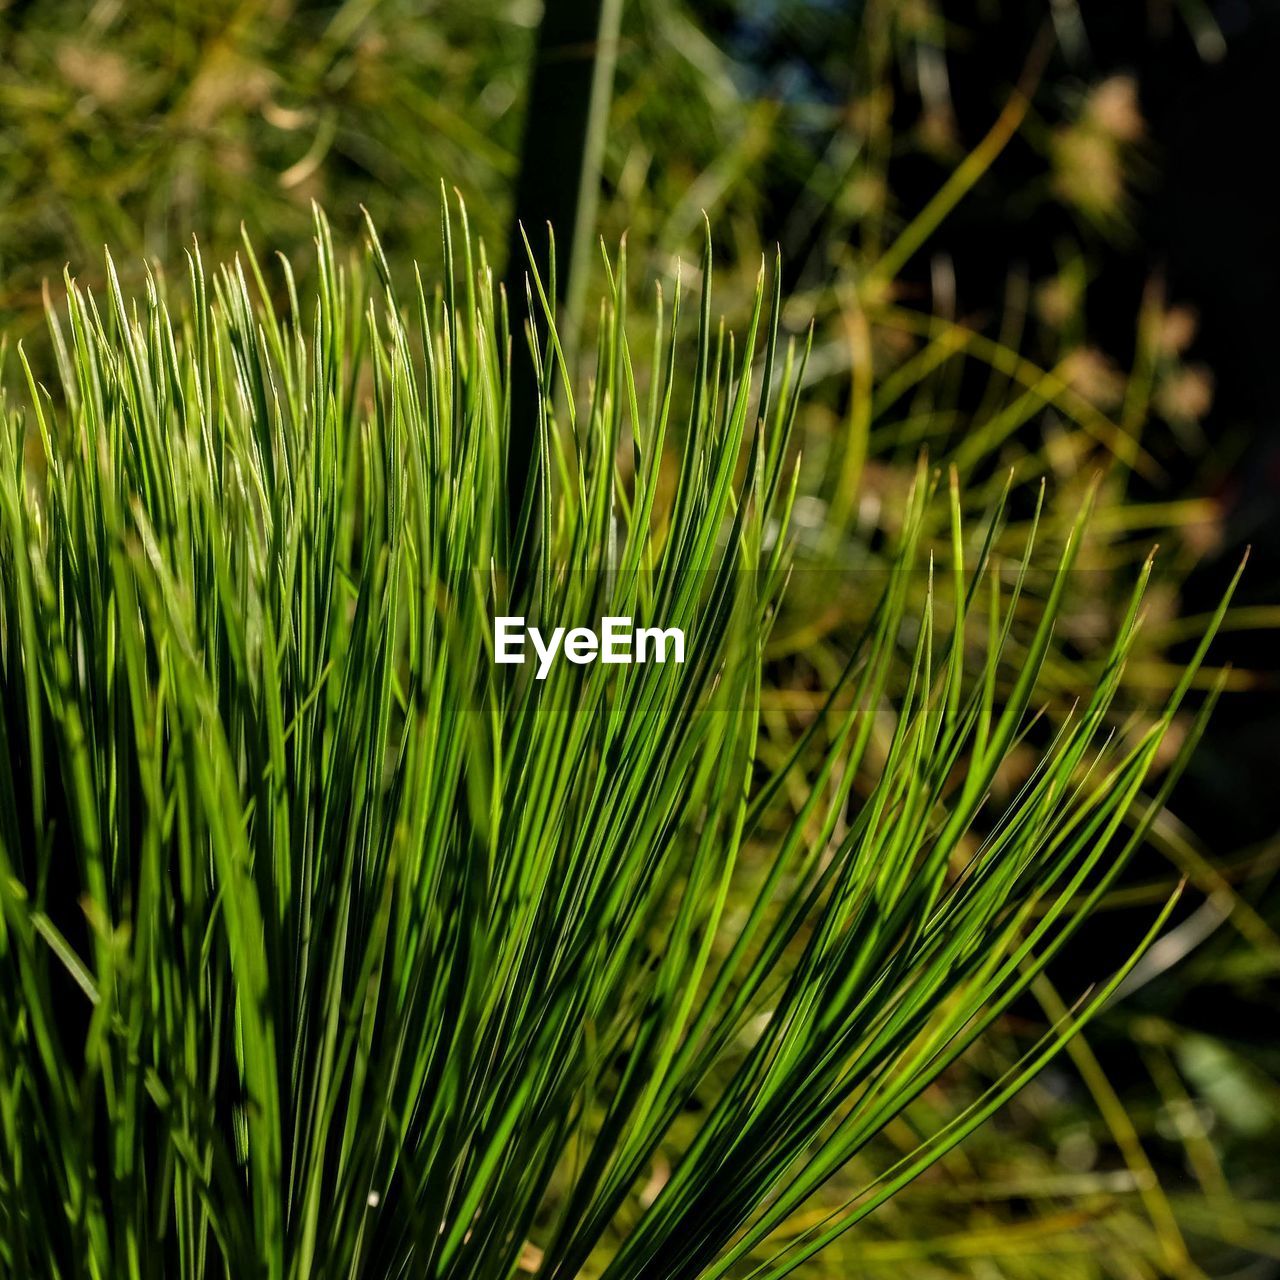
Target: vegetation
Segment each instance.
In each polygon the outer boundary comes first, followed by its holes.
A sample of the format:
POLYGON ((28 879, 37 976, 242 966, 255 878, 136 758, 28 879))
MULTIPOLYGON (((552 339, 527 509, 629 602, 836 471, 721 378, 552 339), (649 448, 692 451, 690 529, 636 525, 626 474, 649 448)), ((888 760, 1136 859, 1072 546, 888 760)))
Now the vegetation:
MULTIPOLYGON (((195 316, 221 314, 217 271, 204 304, 166 283, 187 276, 184 254, 196 234, 206 262, 224 262, 241 246, 242 226, 286 258, 259 277, 245 258, 254 315, 239 321, 250 370, 262 340, 302 361, 291 334, 300 299, 307 361, 314 359, 313 301, 333 292, 310 245, 317 198, 343 245, 363 235, 363 205, 377 225, 422 397, 427 381, 414 262, 426 281, 437 344, 452 336, 434 282, 454 281, 459 300, 488 286, 476 271, 449 266, 437 231, 440 178, 466 191, 471 225, 500 250, 513 346, 490 334, 515 422, 537 423, 537 378, 572 386, 549 397, 546 509, 488 510, 496 487, 518 504, 519 486, 489 475, 475 517, 489 528, 492 562, 480 578, 470 628, 494 608, 575 600, 585 615, 612 596, 563 583, 542 594, 512 573, 516 545, 567 573, 572 525, 609 438, 591 415, 594 311, 580 339, 568 294, 608 295, 634 354, 635 415, 624 393, 615 478, 615 542, 648 519, 653 557, 636 570, 636 607, 656 601, 700 357, 698 324, 671 329, 672 275, 708 213, 716 258, 715 316, 741 336, 753 325, 760 259, 782 244, 783 308, 775 382, 786 367, 787 334, 812 329, 772 397, 778 488, 758 536, 772 579, 739 555, 717 671, 746 660, 732 644, 759 640, 759 706, 750 772, 740 773, 758 804, 743 828, 692 1018, 817 783, 801 847, 817 848, 828 804, 839 806, 832 843, 871 804, 904 717, 911 721, 916 619, 935 615, 934 650, 953 629, 953 491, 968 574, 964 687, 990 680, 994 707, 1014 704, 1046 607, 1055 617, 1026 722, 952 857, 958 868, 1044 766, 1044 755, 1114 673, 1116 683, 1096 732, 1115 749, 1159 728, 1241 545, 1261 542, 1236 604, 1222 619, 1226 633, 1194 673, 1123 829, 1171 787, 1202 691, 1228 691, 1170 806, 1162 807, 1087 923, 980 1036, 735 1269, 747 1272, 855 1199, 926 1136, 982 1101, 1052 1026, 1075 994, 1117 968, 1185 877, 1162 941, 1136 968, 1084 1037, 877 1212, 798 1267, 806 1279, 911 1274, 912 1280, 1264 1274, 1279 1252, 1273 1149, 1280 1124, 1279 1059, 1269 1033, 1280 953, 1265 771, 1238 767, 1251 735, 1267 759, 1267 629, 1278 621, 1266 530, 1267 468, 1238 462, 1241 449, 1260 452, 1265 423, 1239 416, 1243 342, 1229 359, 1197 338, 1197 315, 1157 274, 1149 237, 1156 167, 1190 174, 1195 162, 1162 122, 1159 83, 1199 97, 1194 51, 1177 48, 1183 23, 1206 59, 1231 49, 1233 83, 1245 69, 1203 5, 1145 14, 1055 6, 1051 40, 1042 7, 869 0, 854 5, 626 0, 606 130, 602 103, 548 129, 549 108, 537 102, 536 50, 556 34, 524 0, 308 0, 180 6, 17 0, 0 11, 0 332, 8 337, 5 449, 24 533, 18 547, 72 536, 49 526, 51 476, 87 477, 75 329, 60 301, 64 356, 45 323, 65 263, 98 301, 105 341, 93 363, 126 360, 101 386, 131 378, 112 296, 148 325, 153 288, 172 317, 175 355, 139 354, 139 369, 198 359, 195 316), (547 293, 558 293, 559 348, 547 353, 542 300, 525 298, 526 246, 511 216, 540 147, 601 135, 598 224, 609 244, 626 234, 631 268, 611 277, 588 229, 558 218, 560 256, 553 289, 541 207, 526 199, 530 242, 547 293), (822 770, 853 694, 849 662, 880 634, 887 582, 900 592, 903 624, 878 697, 867 696, 846 799, 822 770), (642 456, 654 479, 648 516, 632 508, 643 471, 633 452, 670 364, 672 407, 663 447, 642 456), (29 379, 50 387, 47 449, 31 401, 29 379), (542 332, 541 369, 525 356, 525 312, 542 332), (1146 581, 1140 627, 1129 625, 1133 583, 1146 581), (1055 552, 1071 542, 1073 569, 1059 580, 1055 552), (993 624, 1002 657, 985 661, 993 624), (668 300, 661 315, 650 305, 656 284, 668 300)), ((359 595, 365 525, 391 498, 366 486, 364 417, 377 421, 376 350, 395 330, 371 342, 361 267, 343 261, 342 464, 329 644, 353 621, 338 604, 359 595)), ((0 781, 21 803, 16 886, 48 849, 73 848, 48 684, 41 684, 46 815, 56 826, 36 839, 24 693, 4 730, 14 777, 0 781)), ((583 1274, 600 1272, 670 1175, 745 1050, 736 1039, 664 1135, 583 1274)), ((262 624, 254 609, 267 588, 238 586, 284 573, 271 612, 278 626, 312 529, 288 495, 269 527, 291 529, 301 548, 289 578, 260 520, 232 570, 247 633, 262 624)), ((108 760, 130 759, 132 714, 113 675, 109 746, 92 745, 105 840, 122 813, 138 841, 142 791, 117 788, 108 760)), ((76 902, 80 873, 48 877, 47 902, 23 909, 61 938, 92 975, 101 920, 76 902)), ((226 319, 211 319, 206 403, 242 424, 241 381, 226 319)), ((77 1064, 88 1032, 84 992, 60 963, 48 961, 60 1047, 77 1064)), ((1249 261, 1230 190, 1203 204, 1206 262, 1249 261)), ((749 483, 760 367, 719 533, 706 552, 718 567, 749 483)), ((408 638, 387 641, 395 670, 385 741, 407 735, 408 638)), ((112 1167, 101 1103, 75 1101, 96 1119, 82 1154, 104 1185, 112 1167)), ((574 1171, 561 1164, 529 1238, 545 1245, 574 1171)), ((166 422, 195 420, 185 382, 157 378, 166 422)), ((492 689, 477 649, 468 707, 508 706, 505 679, 492 689)), ((613 42, 573 38, 575 66, 611 71, 613 42)), ((281 416, 320 393, 267 380, 264 403, 281 416)), ((408 532, 396 614, 426 577, 408 532)), ((156 439, 144 493, 168 485, 170 436, 156 439)), ((332 710, 286 719, 287 756, 332 710)), ((147 650, 155 715, 177 714, 147 650)), ((126 893, 111 917, 124 949, 137 906, 126 893)), ((0 656, 25 651, 15 617, 0 628, 0 656)), ((503 795, 511 754, 476 774, 503 795)), ((223 1092, 240 1079, 238 1057, 209 1069, 223 1092)), ((82 635, 69 596, 53 616, 70 637, 82 635)), ((40 569, 32 567, 33 625, 45 626, 40 569)), ((671 931, 674 906, 658 906, 652 950, 671 931)), ((261 660, 196 649, 239 673, 261 660)), ((121 670, 112 629, 96 670, 121 670)), ((1236 277, 1265 297, 1265 262, 1236 277)), ((510 741, 509 722, 486 717, 488 740, 510 741)), ((147 1183, 151 1204, 171 1203, 171 1184, 147 1183)), ((282 661, 299 640, 287 625, 275 639, 282 661)), ((265 445, 231 472, 258 475, 265 445)), ((235 786, 261 761, 236 755, 235 786)), ((388 746, 386 776, 412 776, 388 746)), ((82 649, 67 647, 71 672, 83 684, 82 649)), ((615 1060, 601 1097, 610 1097, 626 1059, 615 1060)), ((692 263, 682 268, 691 297, 702 285, 692 263)), ((460 765, 469 777, 478 751, 471 739, 460 765)), ((271 464, 284 477, 301 446, 271 464)), ((112 894, 137 870, 113 869, 112 894)))
POLYGON ((1203 721, 1187 736, 1153 800, 1137 804, 1210 635, 1154 720, 1103 732, 1139 619, 1142 574, 1094 691, 1052 734, 1022 787, 994 810, 987 802, 1001 767, 1024 734, 1084 520, 1068 538, 1007 696, 996 685, 1034 546, 1014 565, 992 554, 1003 505, 970 537, 952 478, 950 535, 935 575, 921 538, 935 478, 921 468, 872 620, 786 761, 764 768, 756 748, 767 638, 786 584, 797 476, 788 444, 803 364, 761 276, 751 324, 740 344, 712 322, 710 249, 703 256, 693 377, 679 368, 680 288, 671 296, 651 361, 632 358, 620 255, 600 327, 590 399, 576 399, 558 359, 553 280, 532 282, 544 314, 527 356, 515 353, 485 254, 444 215, 446 278, 401 296, 371 232, 367 271, 342 268, 318 222, 318 292, 276 317, 253 249, 208 282, 197 254, 181 308, 159 280, 133 303, 114 284, 102 304, 70 282, 65 316, 49 313, 63 380, 57 401, 32 381, 26 410, 6 405, 0 549, 3 708, 0 1254, 8 1274, 93 1276, 330 1276, 786 1276, 958 1143, 1017 1090, 1116 989, 1125 965, 964 1107, 805 1230, 776 1238, 810 1196, 912 1104, 1044 972, 1140 845, 1203 721), (493 614, 566 622, 619 613, 686 629, 684 666, 555 666, 544 683, 490 661, 493 614), (504 474, 512 361, 532 358, 541 388, 538 525, 507 523, 504 474), (679 431, 679 474, 664 481, 664 442, 679 431), (535 568, 521 587, 507 574, 526 542, 535 568), (928 580, 924 612, 908 584, 928 580))

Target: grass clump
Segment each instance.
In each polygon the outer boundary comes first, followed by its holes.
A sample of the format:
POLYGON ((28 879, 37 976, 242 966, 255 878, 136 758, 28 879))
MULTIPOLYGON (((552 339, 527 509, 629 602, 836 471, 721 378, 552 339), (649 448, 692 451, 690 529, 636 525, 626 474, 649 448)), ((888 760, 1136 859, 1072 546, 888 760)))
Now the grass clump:
POLYGON ((644 362, 628 347, 624 255, 612 268, 589 393, 575 397, 554 332, 555 279, 532 281, 543 319, 523 355, 482 252, 445 215, 446 278, 399 295, 372 233, 364 264, 340 267, 321 219, 315 296, 300 298, 286 267, 280 309, 252 252, 208 278, 196 254, 181 307, 157 280, 132 303, 113 282, 102 304, 69 281, 65 314, 50 313, 62 391, 52 398, 26 369, 24 405, 5 404, 0 471, 0 1262, 7 1275, 113 1277, 655 1278, 788 1275, 964 1138, 1049 1058, 1116 986, 1108 979, 981 1098, 817 1224, 789 1227, 798 1208, 909 1106, 1043 973, 1139 845, 1179 767, 1137 803, 1205 645, 1165 706, 1143 726, 1103 733, 1138 618, 1143 574, 1096 687, 1045 742, 1021 791, 995 813, 987 800, 1001 763, 1023 739, 1081 528, 1060 551, 1042 613, 1009 682, 996 680, 1033 552, 1011 566, 992 556, 1004 505, 970 538, 953 482, 947 565, 935 582, 922 531, 937 483, 922 467, 869 625, 780 766, 765 766, 756 748, 766 642, 786 587, 795 471, 789 444, 804 353, 782 339, 763 275, 742 343, 712 323, 709 254, 704 256, 695 352, 685 368, 679 289, 644 362), (492 618, 501 613, 550 627, 621 615, 687 632, 684 665, 501 667, 492 662, 492 618), (508 519, 511 363, 528 357, 539 379, 538 467, 516 520, 508 519), (914 574, 929 579, 926 610, 915 612, 914 574))

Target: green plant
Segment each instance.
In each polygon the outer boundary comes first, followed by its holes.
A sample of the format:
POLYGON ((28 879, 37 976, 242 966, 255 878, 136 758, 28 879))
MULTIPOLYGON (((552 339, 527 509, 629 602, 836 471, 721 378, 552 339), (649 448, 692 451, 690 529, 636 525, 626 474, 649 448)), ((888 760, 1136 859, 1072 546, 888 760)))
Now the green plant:
POLYGON ((321 219, 316 294, 277 315, 253 249, 209 283, 195 254, 184 306, 170 305, 162 280, 130 304, 114 280, 103 308, 69 280, 66 318, 49 313, 63 386, 57 401, 27 372, 29 403, 5 406, 0 467, 0 1261, 6 1274, 108 1277, 541 1276, 544 1280, 787 1275, 961 1141, 1041 1067, 1117 986, 1109 978, 961 1113, 943 1119, 820 1222, 779 1238, 799 1207, 919 1098, 1045 970, 1141 843, 1196 738, 1211 697, 1150 801, 1140 792, 1222 611, 1165 706, 1148 722, 1101 733, 1138 623, 1143 571, 1096 687, 1044 741, 1023 787, 993 813, 989 793, 1010 751, 1036 729, 1031 704, 1086 517, 1051 566, 1042 614, 1024 647, 1008 627, 1035 562, 995 556, 1004 500, 972 540, 951 481, 946 568, 935 577, 921 538, 937 481, 922 465, 868 626, 781 764, 766 767, 756 751, 767 637, 786 583, 797 470, 787 444, 804 363, 761 279, 742 344, 713 323, 707 248, 692 370, 680 368, 678 290, 647 366, 632 361, 621 254, 601 316, 590 394, 576 397, 558 357, 554 278, 531 283, 544 320, 529 344, 539 386, 540 496, 507 521, 508 390, 515 353, 484 253, 444 215, 445 280, 400 297, 372 231, 365 266, 340 267, 321 219), (497 667, 492 619, 502 613, 560 626, 621 614, 687 632, 683 665, 497 667), (913 609, 915 574, 929 579, 924 611, 913 609), (513 598, 509 568, 533 565, 513 598))

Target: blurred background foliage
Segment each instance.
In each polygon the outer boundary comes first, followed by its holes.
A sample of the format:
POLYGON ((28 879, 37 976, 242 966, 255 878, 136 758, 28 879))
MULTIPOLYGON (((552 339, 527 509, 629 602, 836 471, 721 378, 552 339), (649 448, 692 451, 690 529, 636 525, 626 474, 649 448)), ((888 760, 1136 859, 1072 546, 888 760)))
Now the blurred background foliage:
MULTIPOLYGON (((765 748, 785 752, 865 607, 858 573, 876 569, 920 452, 957 470, 966 505, 979 513, 1007 479, 1046 475, 1049 536, 1099 484, 1099 508, 1044 701, 1061 714, 1096 658, 1124 586, 1157 540, 1161 546, 1143 647, 1129 674, 1131 713, 1167 685, 1177 658, 1247 542, 1254 558, 1217 661, 1234 663, 1229 695, 1148 856, 1054 977, 1067 1001, 1118 957, 1173 880, 1190 881, 1181 915, 1106 1018, 975 1138, 805 1273, 817 1276, 1111 1277, 1280 1275, 1280 1089, 1276 647, 1280 465, 1273 327, 1280 254, 1267 214, 1264 128, 1280 41, 1280 7, 1271 0, 1150 0, 1148 4, 959 0, 625 0, 602 167, 598 231, 609 245, 628 234, 633 289, 644 298, 676 265, 691 284, 704 210, 714 231, 719 308, 740 321, 762 260, 780 247, 791 331, 814 330, 802 419, 801 565, 844 572, 797 573, 790 614, 777 639, 765 748)), ((235 253, 241 228, 306 271, 314 199, 353 246, 367 206, 396 268, 437 268, 440 182, 459 188, 494 255, 507 244, 541 7, 533 0, 213 0, 11 0, 0 4, 0 329, 42 358, 42 289, 64 271, 97 286, 108 242, 129 285, 150 261, 174 271, 194 232, 208 260, 235 253)), ((948 1111, 975 1094, 1062 1008, 1048 983, 921 1108, 948 1111)))

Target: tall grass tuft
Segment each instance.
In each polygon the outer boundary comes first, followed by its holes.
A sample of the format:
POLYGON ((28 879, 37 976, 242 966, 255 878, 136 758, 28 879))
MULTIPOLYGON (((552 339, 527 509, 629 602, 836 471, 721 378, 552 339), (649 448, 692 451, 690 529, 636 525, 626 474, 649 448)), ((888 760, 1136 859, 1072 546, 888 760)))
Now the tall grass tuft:
POLYGON ((438 286, 391 279, 372 229, 364 261, 340 266, 320 217, 316 288, 303 297, 284 265, 278 307, 253 250, 210 276, 195 252, 180 305, 157 278, 140 298, 92 297, 68 278, 65 307, 49 311, 62 388, 47 394, 20 353, 5 379, 0 488, 0 1271, 12 1277, 191 1278, 661 1279, 788 1275, 982 1124, 1109 996, 1122 974, 1103 982, 987 1092, 820 1221, 797 1224, 796 1211, 912 1104, 1031 984, 1079 927, 1137 847, 1199 732, 1191 731, 1153 796, 1142 789, 1209 639, 1168 702, 1147 723, 1104 731, 1138 616, 1144 573, 1096 686, 1065 724, 1040 739, 1035 768, 1006 804, 989 801, 998 770, 1024 737, 1084 519, 1055 561, 1037 629, 1010 654, 1010 621, 1034 561, 996 562, 1003 505, 971 537, 956 494, 922 467, 870 624, 780 765, 756 750, 768 634, 786 593, 797 475, 790 436, 805 350, 779 335, 779 297, 762 274, 749 331, 738 341, 713 322, 707 251, 690 349, 680 289, 659 305, 656 348, 639 358, 628 343, 624 253, 611 266, 588 393, 575 395, 555 338, 555 279, 530 282, 541 322, 526 347, 514 342, 482 248, 446 210, 447 273, 438 286), (687 633, 685 663, 497 666, 493 618, 567 626, 619 615, 687 633), (540 466, 519 519, 507 515, 510 371, 527 358, 537 373, 540 466), (946 563, 935 578, 921 530, 935 498, 953 511, 946 563))

